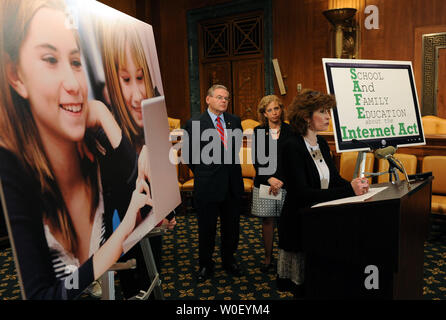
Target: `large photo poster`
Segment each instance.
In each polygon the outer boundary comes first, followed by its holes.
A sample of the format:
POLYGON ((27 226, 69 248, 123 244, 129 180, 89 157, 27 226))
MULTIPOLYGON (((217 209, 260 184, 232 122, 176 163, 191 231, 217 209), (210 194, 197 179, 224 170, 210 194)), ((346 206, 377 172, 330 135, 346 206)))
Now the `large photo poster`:
MULTIPOLYGON (((157 171, 156 163, 163 163, 161 170, 175 171, 175 165, 165 165, 170 159, 156 159, 158 152, 145 143, 142 101, 164 95, 152 27, 96 1, 68 0, 1 0, 0 5, 0 132, 0 195, 24 299, 75 299, 116 262, 125 258, 141 258, 140 247, 134 245, 180 203, 179 191, 171 188, 172 194, 163 196, 174 200, 170 206, 164 206, 153 220, 130 245, 122 246, 144 219, 152 214, 154 203, 151 191, 157 186, 150 182, 151 174, 147 168, 157 171)), ((162 131, 156 138, 169 144, 168 132, 162 131)), ((162 119, 167 129, 167 116, 164 111, 162 119)), ((178 184, 170 179, 166 184, 178 184)))

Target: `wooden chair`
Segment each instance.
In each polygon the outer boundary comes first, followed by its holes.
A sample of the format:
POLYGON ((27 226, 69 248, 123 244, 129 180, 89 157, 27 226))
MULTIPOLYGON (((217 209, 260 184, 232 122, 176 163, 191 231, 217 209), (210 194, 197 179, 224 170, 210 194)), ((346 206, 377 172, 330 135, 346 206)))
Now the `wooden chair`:
MULTIPOLYGON (((403 163, 405 169, 408 175, 413 174, 415 174, 417 169, 417 160, 416 156, 407 154, 397 153, 393 155, 395 156, 394 157, 403 163)), ((388 171, 389 167, 388 161, 384 159, 380 159, 379 162, 379 166, 378 171, 381 172, 388 171)), ((385 174, 385 175, 378 176, 378 183, 382 183, 390 181, 389 180, 389 174, 385 174)), ((398 172, 400 181, 401 180, 406 180, 406 178, 403 173, 399 172, 398 172)))
POLYGON ((242 147, 239 154, 244 188, 244 193, 242 199, 243 199, 242 204, 242 212, 245 213, 251 212, 252 198, 252 192, 254 185, 254 179, 256 174, 255 169, 252 162, 251 153, 251 147, 242 147))
POLYGON ((171 152, 170 159, 168 160, 173 162, 176 166, 177 173, 178 185, 181 192, 182 184, 180 181, 179 163, 180 161, 179 152, 180 151, 173 148, 172 148, 170 152, 171 152))
POLYGON ((180 129, 181 121, 182 120, 178 119, 168 117, 169 129, 171 131, 175 130, 176 129, 180 129))
MULTIPOLYGON (((340 163, 340 176, 349 181, 353 180, 353 177, 355 169, 357 159, 358 155, 358 152, 345 152, 341 154, 340 163)), ((374 159, 374 155, 371 153, 366 153, 365 172, 373 172, 374 159)), ((369 183, 372 184, 372 179, 369 177, 369 183)))
POLYGON ((181 183, 181 175, 180 168, 181 164, 180 163, 180 158, 181 150, 178 150, 173 148, 172 147, 169 161, 171 161, 176 165, 177 175, 178 185, 180 192, 181 200, 181 204, 179 208, 179 212, 184 213, 185 213, 187 208, 186 207, 184 199, 183 190, 183 183, 181 183))
POLYGON ((184 166, 181 168, 187 168, 188 172, 188 178, 185 182, 181 184, 180 190, 183 206, 184 212, 186 213, 190 212, 193 208, 193 202, 194 180, 194 176, 193 171, 186 167, 188 166, 184 166))
POLYGON ((250 135, 254 134, 253 133, 253 129, 259 125, 260 125, 260 122, 257 121, 252 119, 247 119, 242 121, 241 122, 242 128, 244 133, 250 135))
POLYGON ((252 162, 251 153, 251 148, 246 147, 242 147, 239 154, 243 180, 245 193, 251 193, 254 185, 254 179, 256 174, 255 169, 252 162))
POLYGON ((182 191, 192 192, 194 187, 194 175, 192 171, 193 170, 188 169, 188 175, 189 179, 185 181, 182 185, 181 190, 182 191))
POLYGON ((423 124, 424 134, 430 135, 428 134, 446 134, 446 119, 431 115, 427 116, 422 117, 422 122, 423 124))
POLYGON ((423 158, 422 167, 422 172, 427 172, 431 171, 434 177, 432 184, 432 213, 436 215, 440 215, 446 218, 446 156, 427 156, 423 158))

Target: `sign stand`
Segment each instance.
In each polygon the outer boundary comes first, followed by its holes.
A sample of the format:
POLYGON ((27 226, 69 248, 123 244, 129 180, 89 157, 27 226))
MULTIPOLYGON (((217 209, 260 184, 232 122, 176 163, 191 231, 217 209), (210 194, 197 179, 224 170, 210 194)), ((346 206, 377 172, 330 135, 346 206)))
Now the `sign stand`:
MULTIPOLYGON (((129 300, 147 300, 153 291, 156 300, 164 300, 164 296, 158 271, 155 262, 149 239, 150 237, 159 236, 165 234, 165 230, 161 228, 155 228, 145 236, 140 242, 141 248, 143 252, 146 268, 151 284, 147 291, 142 290, 135 296, 130 298, 129 300)), ((119 270, 132 269, 136 267, 136 259, 132 259, 124 263, 116 263, 105 273, 101 276, 102 300, 115 300, 114 272, 119 270)))
POLYGON ((359 151, 355 167, 354 175, 353 178, 362 177, 364 176, 365 165, 366 157, 366 152, 364 151, 359 151))

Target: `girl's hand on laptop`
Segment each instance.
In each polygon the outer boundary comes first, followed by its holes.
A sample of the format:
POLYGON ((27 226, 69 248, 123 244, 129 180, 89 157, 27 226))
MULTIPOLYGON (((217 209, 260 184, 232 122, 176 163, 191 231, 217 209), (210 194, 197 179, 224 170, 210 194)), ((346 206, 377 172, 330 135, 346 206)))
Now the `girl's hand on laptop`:
POLYGON ((135 190, 133 192, 131 200, 127 211, 125 215, 123 220, 120 225, 122 225, 125 232, 126 236, 128 236, 140 222, 141 218, 139 210, 146 205, 154 206, 151 197, 150 188, 148 184, 143 180, 137 179, 135 190))
POLYGON ((150 182, 149 175, 148 155, 148 150, 145 144, 143 146, 139 155, 138 162, 138 180, 142 180, 150 182))

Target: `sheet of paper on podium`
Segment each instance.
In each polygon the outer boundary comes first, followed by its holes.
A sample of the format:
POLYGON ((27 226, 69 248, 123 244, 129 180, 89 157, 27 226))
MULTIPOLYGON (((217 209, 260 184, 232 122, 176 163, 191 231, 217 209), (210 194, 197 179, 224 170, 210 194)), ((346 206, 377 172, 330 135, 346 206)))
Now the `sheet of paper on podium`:
POLYGON ((332 205, 338 205, 345 204, 349 203, 362 202, 387 189, 389 187, 380 187, 376 188, 370 188, 368 192, 367 193, 363 195, 344 198, 339 199, 321 203, 312 206, 312 209, 313 208, 332 205))

